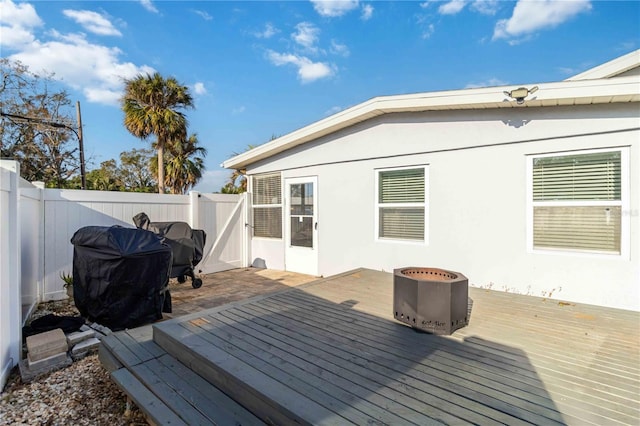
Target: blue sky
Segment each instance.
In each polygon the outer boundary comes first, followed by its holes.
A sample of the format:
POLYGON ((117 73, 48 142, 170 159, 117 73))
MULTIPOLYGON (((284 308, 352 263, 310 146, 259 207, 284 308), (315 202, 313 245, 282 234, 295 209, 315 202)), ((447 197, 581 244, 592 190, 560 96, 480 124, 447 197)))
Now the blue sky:
POLYGON ((191 89, 196 109, 186 111, 190 133, 197 133, 201 144, 208 149, 205 178, 195 189, 205 192, 217 192, 230 174, 219 163, 250 145, 258 145, 376 96, 489 86, 559 81, 640 47, 640 1, 597 1, 575 0, 549 1, 352 1, 72 1, 22 1, 0 0, 0 55, 22 61, 34 72, 53 71, 74 102, 81 101, 86 155, 91 168, 130 149, 150 146, 126 132, 118 100, 122 93, 122 79, 150 71, 172 76, 191 89))

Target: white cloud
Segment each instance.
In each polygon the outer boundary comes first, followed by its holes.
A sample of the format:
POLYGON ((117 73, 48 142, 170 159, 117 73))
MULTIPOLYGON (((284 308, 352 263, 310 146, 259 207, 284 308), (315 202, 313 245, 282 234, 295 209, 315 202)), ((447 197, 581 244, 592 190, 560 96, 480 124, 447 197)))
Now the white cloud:
POLYGON ((339 43, 334 40, 331 40, 331 47, 330 52, 333 54, 339 55, 344 57, 348 57, 350 55, 350 51, 348 47, 346 45, 342 44, 339 43))
POLYGON ((334 65, 321 62, 313 62, 307 57, 291 54, 282 54, 269 50, 267 53, 267 57, 272 64, 279 66, 290 64, 296 66, 298 69, 298 77, 302 83, 308 83, 316 80, 333 76, 336 71, 334 65))
POLYGON ((499 7, 499 0, 476 0, 471 3, 471 9, 485 15, 495 15, 499 7))
POLYGON ((207 93, 204 83, 200 82, 196 82, 193 87, 194 93, 197 95, 203 95, 207 93))
POLYGON ((548 0, 530 1, 519 0, 514 8, 511 18, 497 21, 494 31, 493 39, 509 39, 527 36, 532 34, 540 30, 555 27, 563 23, 572 18, 577 14, 591 10, 592 6, 589 0, 560 1, 548 0))
POLYGON ((155 6, 152 2, 151 0, 140 0, 141 5, 148 11, 154 13, 159 13, 158 9, 155 6))
POLYGON ((325 111, 325 116, 329 116, 337 113, 343 110, 343 108, 339 106, 334 106, 329 109, 330 110, 325 111))
POLYGON ((239 106, 241 107, 233 108, 232 110, 232 114, 240 114, 246 111, 246 107, 244 106, 239 106))
POLYGON ((575 75, 579 73, 576 69, 568 67, 558 67, 557 70, 562 74, 571 76, 575 75))
POLYGON ((470 83, 465 86, 465 88, 476 88, 489 87, 504 86, 508 84, 508 82, 495 78, 491 78, 483 82, 474 83, 470 83))
POLYGON ((422 36, 421 34, 422 39, 428 39, 432 36, 435 31, 435 28, 433 24, 429 24, 423 29, 422 36))
POLYGON ((227 183, 232 172, 231 170, 223 169, 219 169, 215 170, 206 170, 203 175, 201 179, 198 183, 192 190, 204 193, 220 192, 221 188, 227 183))
POLYGON ((369 20, 372 16, 374 9, 372 5, 367 4, 362 6, 362 10, 361 19, 365 21, 369 20))
POLYGON ((441 5, 438 9, 438 13, 445 15, 453 15, 459 13, 464 8, 467 3, 467 0, 452 0, 448 2, 441 5))
POLYGON ((113 105, 118 105, 120 101, 122 95, 121 91, 114 90, 106 88, 91 87, 87 87, 82 91, 89 102, 102 104, 113 105))
POLYGON ((37 14, 34 8, 31 4, 25 3, 16 4, 9 0, 0 0, 0 6, 2 6, 2 14, 0 14, 0 20, 3 24, 8 23, 15 25, 15 26, 26 27, 30 28, 42 25, 42 21, 37 14))
MULTIPOLYGON (((46 72, 54 74, 55 78, 72 88, 83 92, 89 102, 118 105, 124 86, 124 79, 131 78, 141 73, 153 73, 154 69, 148 66, 139 66, 132 63, 121 61, 122 52, 119 48, 90 43, 84 34, 62 34, 55 30, 47 31, 48 40, 40 40, 34 35, 34 30, 43 24, 32 4, 15 4, 9 0, 0 0, 2 11, 0 18, 3 51, 12 50, 12 55, 4 54, 8 59, 21 61, 34 73, 46 72)), ((101 15, 89 13, 85 11, 65 11, 66 15, 84 26, 98 25, 103 33, 109 33, 110 22, 102 19, 101 15)))
POLYGON ((311 0, 315 10, 319 14, 324 17, 339 17, 353 10, 358 8, 359 2, 358 0, 311 0))
POLYGON ((291 36, 294 41, 307 49, 312 50, 316 49, 314 45, 318 41, 318 37, 320 30, 312 24, 308 22, 302 22, 296 25, 296 32, 292 33, 291 36))
POLYGON ((195 13, 204 19, 204 20, 209 21, 213 19, 213 18, 210 14, 205 11, 199 10, 194 10, 193 12, 195 13))
POLYGON ((64 15, 72 19, 88 31, 100 35, 109 35, 120 36, 122 35, 119 30, 114 27, 110 21, 103 16, 96 12, 85 10, 72 10, 68 9, 63 11, 64 15))
POLYGON ((84 35, 78 34, 71 34, 63 35, 54 30, 50 33, 54 39, 47 41, 35 40, 27 46, 23 46, 21 51, 10 56, 11 60, 19 60, 35 72, 43 70, 54 73, 56 77, 74 89, 81 90, 90 102, 116 105, 122 93, 124 79, 133 77, 141 73, 154 73, 153 68, 146 66, 138 66, 132 63, 119 61, 122 51, 116 47, 109 47, 91 43, 86 40, 84 35))
POLYGON ((16 4, 9 0, 0 0, 0 7, 2 11, 0 14, 0 32, 2 43, 2 47, 6 49, 18 49, 25 45, 32 43, 35 39, 32 33, 33 29, 44 24, 37 14, 34 7, 30 4, 24 3, 16 4))
POLYGON ((259 32, 255 32, 254 35, 258 38, 263 38, 268 39, 280 32, 280 31, 269 22, 264 25, 265 26, 264 30, 259 32))

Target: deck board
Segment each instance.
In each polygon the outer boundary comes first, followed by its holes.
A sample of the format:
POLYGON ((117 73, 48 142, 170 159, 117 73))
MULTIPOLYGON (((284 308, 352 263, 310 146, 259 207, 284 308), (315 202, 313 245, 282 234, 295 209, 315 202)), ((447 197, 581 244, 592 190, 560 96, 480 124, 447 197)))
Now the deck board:
MULTIPOLYGON (((349 347, 372 354, 371 360, 376 363, 376 367, 385 369, 391 378, 397 377, 408 382, 408 376, 414 387, 427 391, 438 398, 456 403, 462 407, 470 407, 490 413, 488 407, 494 410, 491 414, 497 420, 507 422, 518 418, 535 423, 556 421, 560 420, 555 412, 547 412, 543 406, 530 403, 530 394, 525 399, 513 397, 512 393, 518 389, 513 388, 508 391, 501 392, 469 377, 452 376, 446 369, 442 371, 434 367, 430 354, 419 360, 407 358, 406 348, 412 344, 416 336, 414 331, 410 332, 409 340, 402 339, 398 344, 385 346, 385 350, 378 349, 379 341, 358 337, 356 331, 341 327, 343 322, 339 319, 330 323, 332 331, 317 330, 318 334, 343 340, 349 347), (544 412, 548 417, 539 416, 539 412, 544 412), (429 363, 420 363, 429 358, 429 363)), ((326 313, 313 317, 305 306, 298 309, 291 309, 286 317, 291 318, 306 314, 305 324, 319 328, 328 321, 326 313)), ((428 353, 439 349, 438 343, 442 338, 430 339, 435 344, 427 349, 428 353)), ((476 422, 472 418, 464 420, 476 422)), ((270 303, 266 303, 267 306, 274 306, 270 303)))
MULTIPOLYGON (((593 356, 582 357, 579 352, 572 347, 567 351, 561 352, 562 347, 557 347, 553 350, 540 343, 540 336, 536 336, 532 339, 527 340, 527 351, 529 355, 534 354, 540 357, 540 365, 546 368, 552 367, 556 373, 560 373, 568 371, 574 376, 576 368, 580 368, 585 362, 593 362, 593 356), (563 363, 568 366, 562 367, 563 363)), ((637 377, 630 371, 625 372, 624 368, 609 368, 601 359, 599 364, 590 366, 594 372, 604 371, 618 376, 614 385, 618 388, 628 387, 627 396, 636 397, 635 390, 637 390, 637 377)), ((503 357, 508 356, 509 351, 503 344, 495 348, 490 341, 484 340, 480 341, 472 336, 467 336, 466 342, 477 345, 485 352, 474 354, 478 356, 484 355, 488 352, 498 354, 503 357)), ((333 309, 330 305, 320 306, 313 300, 300 293, 296 294, 291 293, 282 297, 291 300, 295 297, 299 299, 307 299, 306 308, 310 313, 315 309, 321 309, 323 314, 333 309)), ((377 321, 376 327, 383 327, 390 330, 396 328, 394 323, 377 321)), ((612 377, 602 374, 595 380, 598 384, 602 380, 612 377)), ((370 329, 370 324, 360 323, 356 326, 370 329)), ((498 324, 491 328, 494 333, 500 328, 498 324)), ((463 328, 456 336, 466 336, 463 328)), ((344 319, 349 319, 349 312, 343 314, 344 319)), ((589 350, 589 346, 584 346, 579 351, 589 350)), ((518 328, 511 330, 511 335, 518 332, 518 328)), ((635 369, 635 365, 627 364, 630 369, 635 369)), ((359 329, 354 327, 354 332, 359 329)), ((401 340, 396 344, 402 344, 401 340)))
MULTIPOLYGON (((155 355, 158 347, 211 383, 268 424, 428 424, 440 422, 450 424, 640 424, 640 313, 569 303, 538 297, 470 288, 470 324, 449 336, 436 336, 414 330, 392 319, 393 291, 392 274, 367 270, 358 270, 177 318, 153 325, 153 342, 148 330, 130 332, 116 343, 126 349, 128 338, 144 342, 144 348, 124 357, 133 360, 155 355)), ((180 375, 162 364, 162 357, 135 368, 176 379, 180 375)))
MULTIPOLYGON (((227 325, 215 318, 206 317, 212 321, 201 325, 201 329, 208 331, 208 337, 234 347, 234 352, 239 358, 248 363, 259 367, 261 371, 282 381, 284 376, 292 378, 288 379, 290 387, 300 393, 312 398, 330 410, 339 412, 342 417, 349 421, 357 424, 370 423, 375 420, 388 424, 412 424, 363 398, 357 398, 344 388, 335 385, 335 381, 341 378, 335 375, 330 377, 313 374, 313 365, 294 356, 289 352, 270 345, 253 336, 246 329, 237 328, 238 333, 229 333, 227 325), (305 377, 305 381, 300 381, 298 377, 305 377)), ((415 413, 415 417, 420 417, 419 413, 415 413)), ((350 383, 347 389, 354 384, 350 383)))
MULTIPOLYGON (((442 388, 423 383, 413 377, 406 377, 402 380, 397 380, 398 371, 389 365, 396 360, 374 359, 368 359, 357 354, 372 352, 372 348, 354 344, 354 340, 344 339, 337 335, 331 336, 321 339, 316 329, 299 326, 295 331, 279 325, 280 320, 269 317, 268 323, 265 321, 265 328, 270 328, 282 335, 295 335, 298 342, 297 346, 302 352, 300 356, 310 360, 310 354, 316 354, 320 359, 325 359, 341 368, 340 373, 351 372, 355 383, 366 386, 369 391, 377 393, 411 407, 419 412, 428 412, 433 418, 450 423, 460 422, 460 418, 453 417, 451 413, 455 413, 466 416, 468 421, 485 424, 494 424, 507 419, 499 413, 493 413, 498 416, 497 420, 478 412, 484 408, 463 399, 457 398, 455 394, 446 395, 451 398, 446 398, 441 395, 442 388)), ((332 368, 320 365, 325 369, 332 368)), ((284 324, 290 323, 285 319, 284 324)), ((392 405, 387 408, 393 409, 392 405)))
MULTIPOLYGON (((491 380, 494 384, 508 381, 511 386, 518 387, 518 382, 513 382, 512 377, 517 377, 526 371, 527 365, 522 363, 518 358, 508 351, 502 362, 496 356, 505 355, 499 351, 505 346, 497 347, 489 341, 483 341, 483 345, 478 346, 479 351, 464 352, 474 348, 465 347, 463 351, 446 344, 446 339, 436 338, 446 351, 447 355, 456 354, 460 357, 448 363, 445 357, 439 356, 429 356, 429 362, 438 365, 443 363, 445 367, 444 372, 453 376, 465 380, 469 379, 468 375, 461 374, 457 369, 467 370, 467 365, 473 367, 472 374, 479 376, 481 381, 491 380), (490 363, 484 366, 474 361, 478 358, 490 363), (500 376, 501 372, 506 369, 510 377, 500 376), (486 347, 491 346, 491 357, 487 354, 486 347)), ((332 323, 331 327, 342 328, 355 334, 360 326, 368 331, 362 335, 371 336, 370 345, 374 346, 383 343, 390 343, 383 346, 406 346, 406 341, 392 337, 389 342, 380 340, 385 338, 384 334, 377 333, 376 327, 383 328, 389 326, 395 328, 394 324, 382 321, 377 322, 374 328, 365 323, 351 324, 348 320, 343 323, 332 323)), ((630 401, 621 399, 614 405, 623 413, 633 413, 633 408, 626 405, 630 401)), ((535 380, 533 383, 529 380, 526 387, 521 384, 522 389, 529 393, 523 396, 528 399, 532 399, 532 392, 536 393, 535 380)), ((565 395, 585 400, 585 395, 577 392, 571 394, 566 391, 565 395)), ((592 410, 597 410, 597 406, 602 400, 592 399, 592 410)), ((307 313, 313 309, 319 309, 317 304, 305 306, 307 313)), ((536 379, 536 373, 532 369, 526 377, 536 379)), ((610 402, 616 402, 615 396, 607 394, 610 402)), ((416 333, 409 330, 407 337, 411 338, 416 333)), ((565 387, 571 387, 571 382, 564 381, 565 387)), ((405 356, 413 352, 405 350, 405 356)), ((509 391, 508 387, 504 389, 505 393, 509 391)), ((353 313, 353 318, 358 318, 353 313)), ((350 315, 346 311, 345 316, 350 315)), ((601 419, 606 420, 606 416, 601 419)))
POLYGON ((103 338, 100 348, 101 362, 111 373, 114 380, 136 403, 139 408, 157 425, 170 424, 211 425, 245 426, 264 425, 265 423, 204 379, 171 356, 152 339, 153 335, 152 327, 148 325, 139 328, 120 331, 103 338))

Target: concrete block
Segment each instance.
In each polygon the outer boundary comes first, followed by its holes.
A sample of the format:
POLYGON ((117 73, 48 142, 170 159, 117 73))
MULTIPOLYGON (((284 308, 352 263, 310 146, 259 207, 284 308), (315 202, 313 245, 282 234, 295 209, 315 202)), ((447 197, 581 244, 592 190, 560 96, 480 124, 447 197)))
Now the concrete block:
POLYGON ((86 331, 91 329, 87 324, 83 324, 80 328, 79 331, 86 331))
POLYGON ((67 340, 65 335, 62 329, 55 329, 50 331, 26 337, 26 343, 29 359, 33 362, 41 360, 62 353, 66 353, 68 349, 67 340))
POLYGON ((58 354, 42 359, 35 361, 31 359, 29 355, 27 357, 27 364, 30 369, 34 371, 46 370, 50 367, 63 362, 67 360, 67 352, 63 352, 58 354))
POLYGON ((55 355, 51 359, 56 358, 59 362, 54 362, 46 359, 38 361, 34 367, 35 368, 30 368, 28 359, 23 359, 19 364, 19 369, 21 377, 23 383, 29 383, 39 376, 68 366, 72 364, 72 359, 66 353, 55 355))
POLYGON ((101 324, 96 323, 92 323, 91 325, 90 323, 90 327, 103 335, 108 335, 112 333, 112 332, 108 327, 100 325, 101 324))
POLYGON ((76 354, 82 352, 89 351, 95 349, 97 350, 101 341, 94 337, 89 339, 88 339, 81 342, 75 345, 71 350, 72 354, 76 354))
POLYGON ((90 329, 85 331, 80 331, 71 333, 66 336, 68 344, 70 348, 85 340, 95 337, 96 333, 94 330, 90 329))

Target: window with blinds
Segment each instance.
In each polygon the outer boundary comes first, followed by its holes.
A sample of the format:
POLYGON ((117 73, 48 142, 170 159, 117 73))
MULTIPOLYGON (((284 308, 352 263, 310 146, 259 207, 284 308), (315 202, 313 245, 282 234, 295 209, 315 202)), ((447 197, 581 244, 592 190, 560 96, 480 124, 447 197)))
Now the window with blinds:
POLYGON ((281 178, 280 173, 273 174, 257 175, 252 177, 253 227, 253 233, 254 237, 274 238, 282 238, 282 201, 281 178))
POLYGON ((614 254, 621 254, 621 228, 623 195, 622 190, 622 150, 614 150, 536 157, 532 157, 533 245, 534 249, 552 249, 614 254))
POLYGON ((426 215, 426 167, 380 170, 377 175, 377 236, 381 239, 392 239, 422 241, 426 241, 425 231, 426 215))

